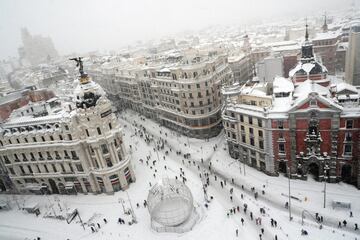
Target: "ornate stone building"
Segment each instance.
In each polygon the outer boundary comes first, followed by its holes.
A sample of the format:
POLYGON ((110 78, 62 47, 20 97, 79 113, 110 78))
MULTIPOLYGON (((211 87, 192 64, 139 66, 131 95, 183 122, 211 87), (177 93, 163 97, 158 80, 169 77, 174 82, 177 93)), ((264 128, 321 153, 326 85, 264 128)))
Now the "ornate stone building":
POLYGON ((20 192, 45 193, 58 193, 62 194, 79 192, 86 193, 111 193, 128 188, 129 184, 135 181, 135 177, 131 164, 131 156, 126 153, 123 141, 121 127, 103 90, 97 83, 93 82, 87 74, 81 71, 79 82, 74 91, 74 102, 66 103, 54 98, 47 101, 32 103, 13 111, 9 118, 1 125, 0 159, 16 189, 20 192))
POLYGON ((329 75, 326 68, 316 60, 313 51, 313 46, 307 35, 302 48, 302 56, 297 66, 290 71, 290 79, 276 78, 272 84, 252 82, 237 89, 224 89, 224 95, 227 96, 223 118, 230 155, 269 174, 276 175, 280 172, 290 174, 292 178, 307 179, 309 172, 318 180, 326 180, 330 182, 344 181, 357 185, 360 189, 360 169, 359 165, 360 141, 360 117, 359 92, 355 87, 329 75))
POLYGON ((160 63, 152 63, 149 61, 146 66, 140 65, 136 65, 114 66, 110 68, 103 68, 103 78, 98 79, 98 83, 101 84, 114 101, 118 103, 120 108, 129 108, 141 113, 148 117, 158 121, 163 125, 191 137, 202 138, 209 138, 218 135, 221 130, 221 110, 222 104, 221 87, 232 83, 232 73, 227 61, 227 57, 222 55, 212 56, 211 57, 207 56, 198 56, 185 59, 182 55, 176 58, 170 57, 160 63))

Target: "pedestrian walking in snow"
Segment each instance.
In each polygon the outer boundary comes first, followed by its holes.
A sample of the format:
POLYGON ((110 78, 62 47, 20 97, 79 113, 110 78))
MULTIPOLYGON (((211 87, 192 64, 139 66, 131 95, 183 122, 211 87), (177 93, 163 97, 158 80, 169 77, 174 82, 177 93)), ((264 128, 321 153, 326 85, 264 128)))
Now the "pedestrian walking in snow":
POLYGON ((241 194, 241 198, 242 200, 244 196, 242 195, 244 194, 241 194))
POLYGON ((101 228, 99 223, 97 223, 98 228, 100 229, 101 228))
POLYGON ((230 197, 231 203, 233 201, 233 197, 231 195, 230 197))
POLYGON ((241 218, 242 225, 244 225, 244 220, 245 219, 241 218))
POLYGON ((356 230, 360 229, 358 227, 358 225, 359 224, 355 223, 355 230, 356 230))
POLYGON ((93 234, 95 231, 95 230, 92 226, 91 229, 93 234))
POLYGON ((107 221, 105 217, 103 220, 106 225, 107 223, 107 221))
POLYGON ((254 213, 250 212, 250 217, 252 221, 253 219, 253 214, 254 213))
POLYGON ((274 222, 275 227, 277 227, 277 221, 275 219, 274 222))
POLYGON ((271 218, 271 226, 274 227, 274 220, 275 219, 271 218))
POLYGON ((276 234, 274 240, 278 240, 278 238, 276 234))
POLYGON ((354 212, 350 211, 350 217, 353 217, 353 213, 354 212))
POLYGON ((259 234, 259 239, 262 240, 262 234, 259 234))
POLYGON ((346 227, 347 223, 347 221, 345 219, 343 222, 344 227, 346 227))
POLYGON ((338 228, 341 228, 341 221, 339 221, 338 226, 338 228))
POLYGON ((238 237, 238 229, 236 229, 235 233, 236 231, 236 237, 238 237))
POLYGON ((264 234, 264 228, 261 228, 261 233, 264 234))

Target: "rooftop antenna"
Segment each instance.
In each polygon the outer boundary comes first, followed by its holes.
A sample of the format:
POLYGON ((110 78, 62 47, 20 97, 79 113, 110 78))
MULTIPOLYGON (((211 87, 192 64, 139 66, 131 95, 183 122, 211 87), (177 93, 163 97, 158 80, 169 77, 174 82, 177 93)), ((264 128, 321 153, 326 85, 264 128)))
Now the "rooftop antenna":
POLYGON ((305 41, 308 41, 309 37, 308 31, 308 27, 307 18, 306 19, 306 26, 305 24, 306 28, 305 37, 305 41))

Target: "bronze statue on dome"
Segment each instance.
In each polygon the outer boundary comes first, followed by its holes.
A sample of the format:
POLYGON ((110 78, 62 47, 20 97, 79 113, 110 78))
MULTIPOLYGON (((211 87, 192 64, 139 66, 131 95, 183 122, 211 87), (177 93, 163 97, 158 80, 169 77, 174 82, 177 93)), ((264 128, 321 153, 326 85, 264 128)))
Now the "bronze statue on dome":
POLYGON ((68 60, 72 60, 76 62, 76 64, 77 62, 76 67, 79 67, 79 71, 82 78, 85 74, 83 70, 83 64, 82 57, 77 57, 79 58, 71 58, 68 60))

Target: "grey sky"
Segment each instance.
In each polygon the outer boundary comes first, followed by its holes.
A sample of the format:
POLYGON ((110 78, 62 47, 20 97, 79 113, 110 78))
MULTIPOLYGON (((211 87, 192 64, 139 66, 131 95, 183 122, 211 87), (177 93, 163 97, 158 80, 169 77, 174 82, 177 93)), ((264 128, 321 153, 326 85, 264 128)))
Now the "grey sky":
POLYGON ((323 14, 323 11, 348 7, 351 0, 0 0, 0 60, 12 56, 17 56, 17 48, 21 45, 20 32, 20 27, 27 27, 31 34, 39 34, 51 37, 60 54, 66 54, 76 51, 81 52, 85 51, 117 49, 136 40, 147 40, 187 30, 194 30, 214 24, 227 24, 231 23, 246 24, 246 21, 261 18, 278 18, 284 15, 291 16, 297 16, 315 14, 323 14))

